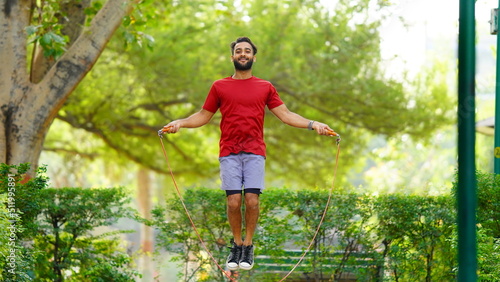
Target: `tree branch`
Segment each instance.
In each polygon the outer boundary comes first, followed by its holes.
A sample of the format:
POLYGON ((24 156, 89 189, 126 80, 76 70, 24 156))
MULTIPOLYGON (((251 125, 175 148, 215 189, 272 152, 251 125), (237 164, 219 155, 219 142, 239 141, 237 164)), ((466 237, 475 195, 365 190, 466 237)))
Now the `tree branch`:
POLYGON ((56 148, 44 147, 43 150, 46 151, 58 153, 62 153, 78 156, 92 160, 93 160, 98 157, 99 157, 99 154, 93 153, 86 153, 78 151, 79 150, 60 148, 56 148))
POLYGON ((139 0, 108 0, 92 21, 89 28, 83 31, 66 53, 55 63, 41 82, 40 90, 36 92, 41 101, 46 101, 40 108, 44 107, 48 109, 47 117, 44 121, 45 125, 49 125, 67 98, 93 66, 99 57, 108 42, 116 30, 120 25, 124 16, 130 13, 133 7, 133 3, 139 0))
MULTIPOLYGON (((69 124, 73 127, 83 129, 89 132, 94 134, 102 140, 103 140, 106 145, 125 156, 127 158, 138 164, 145 166, 147 168, 159 173, 168 173, 164 167, 156 165, 150 162, 143 160, 141 155, 137 155, 130 151, 121 147, 110 138, 106 135, 104 131, 94 126, 92 122, 79 122, 75 117, 71 115, 62 116, 58 115, 57 118, 69 124)), ((167 139, 163 139, 168 143, 171 144, 178 153, 182 155, 182 157, 188 161, 193 162, 192 158, 183 152, 176 144, 172 142, 167 139)), ((174 173, 179 175, 187 171, 177 171, 174 173)), ((187 172, 197 172, 200 170, 191 169, 187 172)), ((157 130, 155 128, 154 132, 157 130)))

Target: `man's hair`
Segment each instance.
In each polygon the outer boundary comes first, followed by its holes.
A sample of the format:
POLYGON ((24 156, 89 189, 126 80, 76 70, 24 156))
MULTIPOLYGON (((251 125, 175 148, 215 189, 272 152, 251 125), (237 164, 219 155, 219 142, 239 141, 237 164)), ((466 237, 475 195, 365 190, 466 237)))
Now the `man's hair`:
POLYGON ((235 41, 230 44, 231 49, 231 53, 232 55, 234 54, 234 50, 235 46, 237 43, 246 42, 250 44, 252 47, 254 56, 257 52, 257 48, 250 39, 251 38, 245 37, 240 37, 235 40, 235 41))

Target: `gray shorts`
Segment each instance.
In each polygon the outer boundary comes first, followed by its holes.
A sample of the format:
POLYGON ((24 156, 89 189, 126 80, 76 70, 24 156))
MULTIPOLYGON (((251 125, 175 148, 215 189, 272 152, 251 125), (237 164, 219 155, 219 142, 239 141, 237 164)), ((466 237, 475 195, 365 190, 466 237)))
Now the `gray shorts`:
POLYGON ((244 188, 255 188, 263 190, 264 188, 265 164, 265 158, 264 156, 248 153, 239 153, 219 158, 220 166, 220 177, 222 182, 221 189, 224 190, 241 190, 244 188))

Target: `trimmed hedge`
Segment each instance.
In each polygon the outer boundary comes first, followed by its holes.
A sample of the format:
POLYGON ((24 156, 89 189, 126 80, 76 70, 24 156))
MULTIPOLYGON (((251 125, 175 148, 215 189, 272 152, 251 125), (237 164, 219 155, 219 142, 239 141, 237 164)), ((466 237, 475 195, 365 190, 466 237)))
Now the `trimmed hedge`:
MULTIPOLYGON (((387 195, 373 196, 344 192, 335 192, 325 220, 311 250, 304 261, 290 277, 300 279, 327 280, 332 281, 348 276, 355 277, 360 281, 455 281, 457 273, 456 222, 455 198, 450 196, 387 195)), ((270 188, 261 195, 261 212, 258 231, 255 236, 256 254, 256 265, 253 270, 238 273, 240 281, 276 281, 290 270, 313 236, 328 198, 328 190, 294 190, 270 188)), ((178 199, 167 200, 166 205, 155 207, 153 220, 150 224, 158 229, 158 246, 174 254, 173 259, 183 271, 177 275, 184 281, 224 281, 224 276, 213 264, 211 260, 204 252, 178 199), (194 261, 197 267, 192 267, 194 261)), ((485 280, 500 281, 499 266, 500 250, 498 240, 494 237, 499 231, 500 178, 484 173, 478 173, 478 189, 479 207, 478 211, 479 249, 479 278, 485 280)), ((197 188, 187 190, 183 197, 201 236, 220 265, 224 266, 231 235, 227 221, 224 194, 218 189, 197 188)))

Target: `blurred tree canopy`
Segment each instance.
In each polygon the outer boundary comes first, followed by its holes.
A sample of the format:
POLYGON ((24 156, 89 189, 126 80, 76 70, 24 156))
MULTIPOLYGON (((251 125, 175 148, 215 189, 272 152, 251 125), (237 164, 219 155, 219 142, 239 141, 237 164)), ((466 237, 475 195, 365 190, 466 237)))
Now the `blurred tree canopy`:
MULTIPOLYGON (((158 172, 166 173, 166 167, 156 133, 162 126, 172 120, 190 115, 200 109, 213 81, 233 74, 229 43, 240 36, 249 36, 259 48, 253 75, 273 82, 289 109, 307 118, 327 123, 342 136, 341 164, 339 168, 340 184, 347 182, 346 175, 356 167, 364 166, 367 145, 375 136, 394 137, 404 135, 425 140, 437 129, 452 122, 451 114, 454 103, 449 103, 445 77, 435 70, 426 71, 417 81, 400 81, 386 77, 381 65, 379 28, 383 17, 374 18, 372 14, 380 12, 388 5, 388 1, 337 1, 333 6, 325 6, 323 1, 315 0, 225 1, 208 0, 204 1, 174 1, 160 2, 144 1, 134 17, 128 19, 143 30, 139 32, 149 42, 136 41, 132 44, 130 32, 121 32, 116 35, 93 69, 66 102, 56 119, 93 134, 76 144, 73 132, 50 131, 45 145, 46 149, 111 158, 119 162, 131 160, 158 172), (145 47, 153 38, 154 47, 145 47)), ((286 126, 269 113, 266 117, 265 131, 268 154, 267 184, 289 186, 296 183, 324 186, 331 182, 335 153, 334 140, 319 136, 312 132, 286 126)), ((187 184, 205 184, 218 179, 218 164, 217 160, 220 114, 216 114, 208 126, 197 129, 183 129, 178 134, 166 136, 165 140, 174 171, 187 184)))

